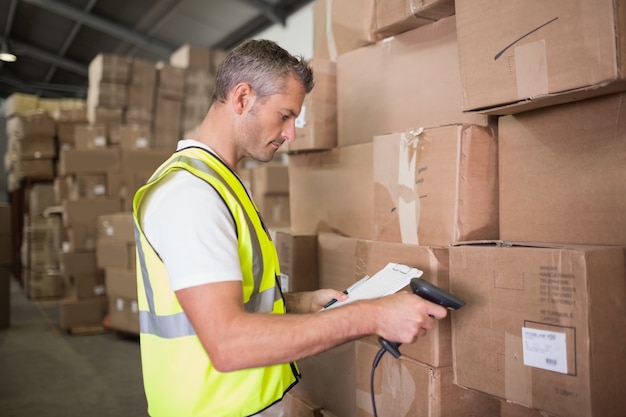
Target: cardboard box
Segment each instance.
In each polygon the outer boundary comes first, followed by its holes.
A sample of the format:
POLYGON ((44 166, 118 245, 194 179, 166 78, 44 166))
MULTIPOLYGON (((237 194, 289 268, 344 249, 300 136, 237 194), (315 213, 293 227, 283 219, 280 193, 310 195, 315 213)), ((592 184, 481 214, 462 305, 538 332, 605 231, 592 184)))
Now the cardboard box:
POLYGON ((592 97, 626 89, 626 70, 623 58, 626 53, 626 17, 623 12, 623 4, 610 0, 560 0, 551 2, 518 0, 504 2, 496 0, 462 0, 456 2, 457 27, 459 35, 459 59, 464 93, 462 97, 464 110, 504 115, 592 97))
POLYGON ((20 179, 25 178, 34 177, 38 179, 53 179, 55 176, 55 164, 53 159, 34 159, 26 160, 16 160, 11 169, 16 178, 20 179))
POLYGON ((63 225, 67 227, 79 224, 92 224, 95 230, 98 216, 108 214, 115 213, 120 211, 121 203, 119 199, 115 198, 100 198, 98 199, 84 199, 73 201, 65 201, 63 204, 63 225))
MULTIPOLYGON (((171 156, 174 150, 151 149, 141 150, 130 150, 124 149, 121 153, 121 158, 122 170, 125 172, 137 172, 141 173, 148 172, 152 173, 171 156)), ((149 176, 144 179, 148 180, 149 176)))
POLYGON ((135 243, 120 241, 120 240, 104 238, 106 239, 97 239, 96 244, 96 254, 98 267, 102 268, 111 267, 123 268, 135 271, 135 243))
POLYGON ((111 297, 120 297, 126 299, 137 299, 137 286, 136 271, 124 268, 106 267, 105 270, 105 281, 107 294, 111 297))
POLYGON ((137 122, 146 123, 151 123, 154 107, 154 100, 156 88, 154 84, 133 84, 128 86, 128 100, 125 115, 127 123, 133 123, 137 122))
POLYGON ((346 53, 337 59, 337 120, 338 147, 372 141, 373 136, 422 127, 428 128, 451 124, 472 124, 484 126, 489 122, 488 116, 475 113, 464 113, 462 109, 462 98, 463 94, 458 66, 458 48, 455 18, 452 16, 404 33, 393 38, 346 53))
POLYGON ((375 0, 344 0, 340 1, 326 0, 319 0, 314 2, 313 9, 313 58, 318 59, 324 59, 336 61, 338 57, 345 53, 362 47, 376 41, 373 32, 373 20, 375 0))
POLYGON ((280 229, 276 231, 275 239, 275 245, 277 250, 280 267, 280 278, 281 290, 284 292, 290 292, 311 291, 319 289, 318 268, 318 250, 317 235, 296 234, 288 229, 280 229))
POLYGON ((500 196, 500 239, 535 242, 616 245, 626 245, 626 227, 620 221, 626 211, 626 172, 623 168, 626 151, 626 120, 624 116, 625 93, 605 96, 499 118, 500 196))
POLYGON ((111 328, 118 331, 123 331, 135 334, 140 334, 139 312, 137 300, 120 297, 113 297, 109 296, 109 305, 108 312, 111 328))
POLYGON ((445 246, 461 240, 495 239, 499 238, 498 229, 498 157, 496 136, 492 129, 473 125, 453 125, 432 129, 417 129, 407 132, 374 137, 374 240, 404 243, 445 246))
POLYGON ((99 239, 113 239, 117 241, 135 243, 134 230, 134 221, 132 212, 120 212, 98 216, 98 229, 97 233, 99 239))
POLYGON ((138 85, 154 86, 156 83, 157 71, 155 62, 137 57, 132 57, 129 72, 129 86, 140 86, 138 85))
POLYGON ((211 50, 203 46, 186 43, 181 46, 170 55, 169 61, 170 65, 179 68, 187 69, 191 68, 196 69, 202 69, 208 72, 210 67, 211 55, 211 50))
POLYGON ((251 190, 254 197, 260 197, 269 194, 289 194, 289 183, 288 164, 271 163, 259 165, 251 170, 252 177, 251 190))
POLYGON ((33 134, 26 137, 15 140, 11 140, 8 144, 8 151, 14 153, 15 157, 19 159, 38 159, 42 158, 52 159, 57 156, 57 150, 55 136, 48 134, 33 134))
POLYGON ((74 148, 79 150, 94 149, 100 149, 108 147, 108 140, 107 136, 106 125, 102 123, 97 124, 78 124, 74 126, 74 148))
POLYGON ((55 120, 46 112, 38 110, 22 114, 9 118, 6 122, 6 137, 10 140, 14 140, 26 138, 33 135, 40 135, 52 137, 55 135, 55 120))
POLYGON ((157 65, 157 84, 156 95, 158 100, 163 99, 170 99, 176 101, 180 101, 184 96, 185 73, 185 69, 176 67, 160 61, 157 65))
POLYGON ((149 123, 134 123, 120 126, 120 147, 125 150, 143 150, 152 148, 151 129, 149 123))
POLYGON ((101 325, 104 318, 108 312, 108 297, 104 296, 99 296, 88 299, 80 300, 71 300, 67 299, 59 301, 58 305, 59 311, 59 317, 60 327, 67 330, 71 330, 83 326, 96 326, 101 325))
POLYGON ((107 174, 80 174, 70 175, 62 179, 65 184, 66 198, 73 201, 84 199, 107 197, 116 197, 108 192, 107 183, 108 183, 107 174))
POLYGON ((27 267, 22 268, 22 276, 24 291, 27 297, 31 299, 58 299, 64 296, 65 286, 63 278, 59 271, 47 268, 43 269, 35 269, 27 267))
POLYGON ((15 115, 19 114, 31 112, 37 109, 38 105, 39 97, 35 95, 20 93, 13 93, 7 97, 4 106, 4 113, 6 120, 15 115))
MULTIPOLYGON (((87 94, 88 107, 92 108, 100 108, 123 109, 126 105, 128 94, 128 87, 125 83, 111 82, 106 82, 102 81, 97 83, 90 83, 87 94)), ((90 117, 88 117, 92 123, 97 122, 90 117)), ((103 122, 101 118, 96 117, 98 122, 103 122)))
POLYGON ((328 410, 339 416, 351 417, 356 416, 357 407, 356 386, 355 341, 347 343, 313 356, 301 360, 297 362, 303 376, 301 380, 290 392, 307 402, 328 410))
POLYGON ((336 75, 336 62, 315 58, 311 63, 314 72, 315 82, 315 87, 305 98, 299 116, 296 121, 296 141, 286 143, 282 146, 289 152, 331 149, 337 145, 337 98, 336 75))
POLYGON ((122 84, 128 83, 130 70, 131 58, 123 55, 104 53, 100 53, 89 62, 88 70, 89 84, 92 85, 101 82, 114 82, 122 84))
POLYGON ((321 411, 320 407, 306 400, 292 391, 286 393, 283 399, 284 406, 283 407, 284 415, 288 416, 309 417, 321 417, 321 411))
POLYGON ((291 227, 295 233, 314 234, 325 231, 332 231, 352 237, 373 238, 374 211, 373 196, 373 144, 370 142, 326 151, 289 155, 289 184, 291 227))
POLYGON ((378 38, 385 38, 399 34, 455 14, 454 1, 450 0, 376 0, 375 19, 375 25, 374 32, 378 38))
POLYGON ((453 358, 456 384, 531 408, 542 410, 561 416, 582 417, 622 417, 626 404, 623 388, 626 383, 624 347, 626 343, 626 249, 619 246, 524 246, 509 242, 494 244, 457 245, 450 249, 450 284, 452 293, 465 300, 467 304, 453 316, 453 358))
POLYGON ((64 228, 65 238, 62 244, 62 248, 64 252, 81 251, 95 251, 97 226, 95 222, 91 223, 80 223, 64 228))
POLYGON ((500 417, 558 417, 554 415, 540 410, 538 410, 529 408, 513 403, 505 401, 501 401, 500 406, 500 417))
POLYGON ((259 212, 266 227, 271 228, 290 227, 290 199, 289 194, 266 194, 254 199, 256 205, 258 206, 259 212))
POLYGON ((84 150, 72 149, 65 149, 60 152, 59 165, 60 175, 75 174, 100 173, 117 170, 121 169, 120 153, 119 149, 113 148, 107 148, 105 149, 88 149, 84 150))
POLYGON ((71 252, 65 252, 60 254, 60 269, 65 281, 65 292, 66 298, 77 300, 98 296, 105 294, 104 279, 104 271, 98 268, 96 260, 96 253, 92 249, 91 251, 71 252))
POLYGON ((92 273, 86 273, 74 275, 64 275, 63 277, 65 281, 65 299, 78 300, 82 300, 105 295, 106 292, 104 284, 104 270, 99 269, 92 273))
MULTIPOLYGON (((424 272, 423 278, 445 290, 449 290, 448 265, 449 261, 448 248, 411 245, 349 238, 330 233, 323 233, 318 236, 319 279, 320 288, 333 288, 342 290, 367 275, 371 276, 383 268, 390 262, 396 262, 420 269, 424 272)), ((401 351, 403 355, 437 367, 452 366, 451 324, 451 313, 446 318, 438 321, 436 329, 431 330, 415 343, 401 345, 401 351)), ((377 337, 371 336, 366 338, 375 342, 377 337)))
MULTIPOLYGON (((417 361, 401 357, 397 360, 388 354, 383 356, 375 369, 374 380, 374 392, 377 414, 383 416, 414 417, 500 417, 500 401, 480 393, 467 390, 453 384, 453 367, 432 367, 417 361)), ((358 409, 357 417, 371 417, 373 413, 370 384, 373 361, 381 345, 362 341, 356 341, 356 397, 358 409)))

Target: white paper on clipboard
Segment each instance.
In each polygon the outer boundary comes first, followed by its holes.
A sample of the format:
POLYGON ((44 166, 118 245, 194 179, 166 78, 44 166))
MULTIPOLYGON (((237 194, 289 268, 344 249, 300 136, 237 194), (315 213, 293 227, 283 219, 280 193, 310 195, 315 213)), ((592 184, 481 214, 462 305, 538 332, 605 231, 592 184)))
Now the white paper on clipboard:
POLYGON ((410 283, 411 279, 423 276, 423 271, 406 265, 395 263, 388 263, 385 267, 371 277, 366 277, 348 289, 348 298, 343 301, 338 301, 323 309, 325 310, 347 304, 358 300, 373 299, 392 294, 399 291, 410 283))

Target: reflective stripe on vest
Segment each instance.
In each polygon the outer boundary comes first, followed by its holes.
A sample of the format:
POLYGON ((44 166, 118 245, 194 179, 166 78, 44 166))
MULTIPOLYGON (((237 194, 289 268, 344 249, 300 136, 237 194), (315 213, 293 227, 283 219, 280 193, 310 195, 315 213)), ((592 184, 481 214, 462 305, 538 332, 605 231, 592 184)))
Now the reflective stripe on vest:
MULTIPOLYGON (((171 315, 157 315, 154 305, 154 296, 148 273, 138 228, 135 224, 135 235, 137 246, 138 260, 147 297, 149 307, 149 311, 139 311, 141 331, 143 333, 152 334, 165 338, 173 338, 187 336, 196 334, 194 329, 185 313, 181 312, 171 315)), ((265 291, 259 291, 263 275, 263 261, 259 239, 248 213, 244 211, 247 224, 252 242, 254 287, 251 297, 244 305, 245 311, 267 313, 273 311, 273 305, 280 297, 280 293, 271 288, 265 291)), ((201 161, 184 155, 177 156, 177 163, 185 164, 214 177, 224 185, 239 204, 243 206, 237 195, 229 184, 213 169, 201 161)), ((171 169, 171 164, 156 172, 149 182, 161 176, 165 170, 171 169)))

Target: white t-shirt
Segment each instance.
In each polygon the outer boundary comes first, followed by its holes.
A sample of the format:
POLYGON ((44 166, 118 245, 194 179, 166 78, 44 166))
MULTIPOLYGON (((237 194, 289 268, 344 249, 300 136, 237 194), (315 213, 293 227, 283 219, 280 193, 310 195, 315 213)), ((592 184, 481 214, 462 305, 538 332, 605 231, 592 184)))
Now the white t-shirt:
MULTIPOLYGON (((144 203, 141 221, 145 235, 166 265, 172 291, 213 282, 242 280, 241 266, 238 258, 236 228, 232 217, 226 205, 214 188, 202 180, 185 170, 177 170, 161 180, 161 184, 149 192, 144 203)), ((191 139, 179 140, 177 150, 192 146, 200 147, 210 150, 206 145, 191 139)))

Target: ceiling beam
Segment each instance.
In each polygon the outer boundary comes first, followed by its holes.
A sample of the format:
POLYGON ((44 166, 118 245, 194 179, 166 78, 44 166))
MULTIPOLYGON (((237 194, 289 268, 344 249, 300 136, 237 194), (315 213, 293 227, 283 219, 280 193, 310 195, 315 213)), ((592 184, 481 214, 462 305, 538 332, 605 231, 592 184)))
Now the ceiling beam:
POLYGON ((52 64, 70 71, 82 76, 88 76, 88 67, 78 62, 61 57, 56 54, 48 52, 25 43, 18 42, 12 39, 11 43, 13 50, 14 48, 15 53, 30 56, 39 60, 52 64))
POLYGON ((23 0, 46 9, 53 13, 69 18, 113 36, 151 50, 164 58, 168 58, 174 50, 170 46, 156 40, 152 39, 118 24, 59 2, 54 0, 23 0))
POLYGON ((283 8, 273 5, 264 0, 238 0, 249 5, 255 8, 264 14, 268 19, 274 23, 280 24, 284 27, 286 23, 287 14, 283 8))

